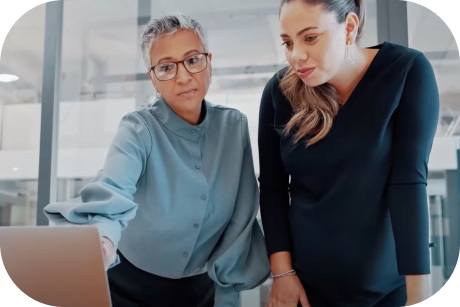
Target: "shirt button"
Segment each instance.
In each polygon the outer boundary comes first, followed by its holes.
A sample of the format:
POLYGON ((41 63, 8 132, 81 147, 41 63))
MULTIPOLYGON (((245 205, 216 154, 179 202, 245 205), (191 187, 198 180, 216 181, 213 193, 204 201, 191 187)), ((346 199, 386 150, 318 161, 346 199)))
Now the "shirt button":
POLYGON ((192 226, 196 229, 200 228, 199 227, 199 224, 197 223, 196 223, 192 226))
POLYGON ((202 200, 206 200, 207 199, 207 195, 206 194, 202 194, 201 197, 202 200))
POLYGON ((189 253, 186 251, 184 251, 183 254, 184 257, 188 257, 189 253))
POLYGON ((191 130, 190 133, 193 137, 196 133, 196 131, 195 130, 191 130))
POLYGON ((195 164, 195 168, 198 169, 202 168, 201 167, 201 165, 199 164, 195 164))

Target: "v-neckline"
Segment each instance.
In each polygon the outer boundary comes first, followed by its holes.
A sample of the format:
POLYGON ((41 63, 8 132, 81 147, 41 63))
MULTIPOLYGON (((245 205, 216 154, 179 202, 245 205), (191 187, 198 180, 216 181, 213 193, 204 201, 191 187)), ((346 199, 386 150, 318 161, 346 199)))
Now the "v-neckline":
POLYGON ((387 47, 390 44, 386 41, 380 44, 374 46, 366 47, 366 49, 378 49, 378 50, 362 77, 358 82, 352 91, 343 107, 341 107, 338 114, 342 113, 351 108, 355 100, 357 100, 353 98, 358 94, 355 93, 359 92, 361 87, 365 86, 370 76, 374 75, 373 72, 378 68, 378 64, 383 53, 383 49, 387 47))

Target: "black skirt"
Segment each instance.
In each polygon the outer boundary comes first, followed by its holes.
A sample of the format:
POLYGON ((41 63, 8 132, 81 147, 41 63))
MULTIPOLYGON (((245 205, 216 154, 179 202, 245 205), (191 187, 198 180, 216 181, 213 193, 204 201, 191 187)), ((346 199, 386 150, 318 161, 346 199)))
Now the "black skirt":
POLYGON ((137 268, 118 252, 120 256, 120 263, 107 271, 112 303, 113 307, 178 307, 213 307, 214 303, 214 283, 207 274, 202 274, 190 277, 178 279, 173 279, 161 277, 144 271, 137 268))

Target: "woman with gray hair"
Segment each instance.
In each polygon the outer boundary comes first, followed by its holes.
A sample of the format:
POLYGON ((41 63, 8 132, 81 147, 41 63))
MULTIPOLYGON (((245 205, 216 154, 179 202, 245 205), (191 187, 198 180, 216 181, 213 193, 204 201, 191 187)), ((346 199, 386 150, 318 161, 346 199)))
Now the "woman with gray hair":
POLYGON ((176 14, 153 19, 146 25, 142 35, 141 43, 150 78, 159 98, 151 107, 127 114, 121 121, 118 131, 111 145, 103 168, 94 179, 81 190, 79 200, 50 204, 45 207, 45 213, 54 224, 88 224, 96 226, 100 231, 105 262, 107 267, 113 306, 239 306, 239 292, 260 285, 269 275, 269 265, 261 230, 256 220, 259 203, 258 185, 255 176, 246 116, 237 110, 212 104, 204 99, 211 81, 212 72, 211 55, 208 51, 201 26, 197 21, 183 14, 176 14))

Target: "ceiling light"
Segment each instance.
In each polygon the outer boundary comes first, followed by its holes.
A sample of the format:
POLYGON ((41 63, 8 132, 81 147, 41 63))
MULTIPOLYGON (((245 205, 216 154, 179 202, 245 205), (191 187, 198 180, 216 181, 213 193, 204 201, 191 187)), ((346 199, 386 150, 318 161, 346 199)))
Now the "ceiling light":
POLYGON ((18 76, 9 74, 0 74, 0 82, 11 82, 16 81, 20 78, 18 76))

